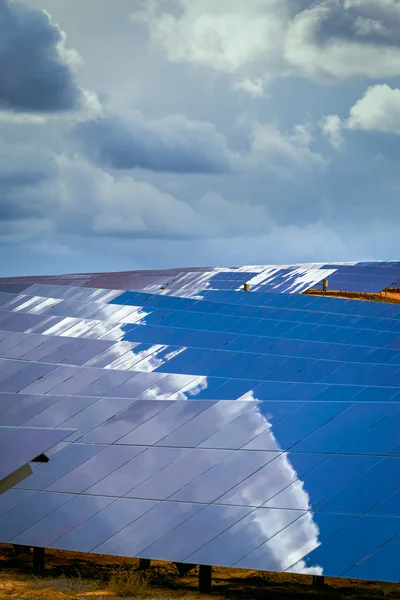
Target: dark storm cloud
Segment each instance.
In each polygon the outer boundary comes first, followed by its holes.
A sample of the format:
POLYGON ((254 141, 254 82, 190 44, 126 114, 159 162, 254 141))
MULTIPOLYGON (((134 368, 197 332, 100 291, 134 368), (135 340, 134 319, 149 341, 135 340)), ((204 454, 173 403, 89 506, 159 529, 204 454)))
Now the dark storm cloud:
POLYGON ((50 23, 48 16, 43 12, 29 7, 19 1, 0 0, 0 109, 21 112, 53 112, 77 109, 81 101, 81 93, 75 82, 69 66, 63 63, 56 46, 61 40, 61 34, 58 28, 50 23))
MULTIPOLYGON (((169 61, 167 52, 159 52, 143 27, 133 30, 127 15, 145 2, 94 0, 26 0, 26 4, 0 0, 0 109, 6 105, 15 112, 54 112, 76 107, 80 94, 72 73, 56 50, 63 36, 42 11, 29 9, 28 5, 46 8, 71 36, 85 58, 82 85, 97 92, 103 99, 105 118, 76 124, 65 119, 44 119, 42 125, 33 125, 33 119, 0 117, 0 262, 3 272, 63 272, 144 268, 177 264, 257 264, 265 262, 318 261, 392 256, 398 254, 399 238, 396 226, 400 219, 398 161, 394 148, 384 147, 381 137, 343 130, 344 145, 336 154, 320 137, 318 122, 323 115, 338 114, 344 119, 357 98, 362 97, 368 84, 358 74, 378 73, 393 61, 380 46, 396 33, 397 19, 388 17, 390 0, 353 1, 353 8, 344 10, 344 0, 277 0, 276 9, 298 20, 283 19, 291 36, 293 72, 307 77, 292 77, 282 68, 284 79, 270 84, 266 98, 254 98, 233 91, 228 74, 208 79, 206 67, 169 61), (336 87, 317 86, 325 75, 357 77, 336 87), (252 117, 261 125, 253 145, 252 117), (362 48, 373 49, 373 59, 363 60, 362 48), (294 125, 310 122, 310 129, 302 126, 292 134, 294 125), (329 161, 320 161, 322 152, 331 153, 329 161), (370 72, 364 68, 364 62, 371 63, 370 72), (229 174, 205 178, 204 174, 229 174), (170 115, 157 120, 153 115, 170 115), (330 10, 315 10, 326 5, 330 10)), ((269 61, 261 38, 243 37, 245 65, 239 75, 250 77, 280 73, 282 33, 269 61), (262 68, 250 61, 253 51, 262 68)), ((269 11, 244 1, 230 4, 244 29, 269 11)), ((200 22, 212 13, 206 0, 191 0, 199 8, 200 22)), ((209 65, 218 60, 218 47, 214 57, 209 53, 209 65)), ((182 19, 182 40, 188 24, 182 19)), ((241 48, 235 44, 233 60, 241 48)), ((228 43, 226 59, 231 60, 228 43)))
POLYGON ((217 132, 210 123, 192 122, 181 116, 171 116, 153 122, 145 121, 139 113, 135 113, 132 118, 121 118, 113 116, 79 123, 74 130, 74 137, 83 153, 95 164, 119 170, 139 168, 161 172, 182 173, 224 173, 230 170, 230 154, 225 138, 217 132))

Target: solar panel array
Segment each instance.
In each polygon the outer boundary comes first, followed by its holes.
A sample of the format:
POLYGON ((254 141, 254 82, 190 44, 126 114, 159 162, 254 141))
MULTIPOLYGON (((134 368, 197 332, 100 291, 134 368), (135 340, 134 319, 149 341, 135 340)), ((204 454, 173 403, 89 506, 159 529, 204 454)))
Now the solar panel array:
POLYGON ((0 279, 0 284, 5 283, 6 287, 12 285, 17 286, 16 291, 23 289, 24 284, 43 283, 113 289, 133 289, 159 293, 161 288, 165 288, 164 293, 183 296, 193 296, 205 290, 236 290, 243 289, 244 284, 249 283, 251 291, 278 293, 301 293, 311 288, 321 288, 323 279, 329 280, 329 289, 342 291, 376 293, 390 286, 398 287, 400 278, 400 261, 364 263, 344 263, 324 264, 312 263, 285 265, 230 267, 204 267, 150 271, 135 271, 115 273, 98 273, 61 275, 41 277, 23 277, 7 279, 0 279))
POLYGON ((0 426, 8 428, 45 428, 69 435, 54 445, 50 463, 36 465, 31 476, 0 496, 0 541, 16 544, 181 562, 399 582, 397 556, 400 546, 400 306, 286 294, 206 290, 200 299, 89 287, 14 283, 0 294, 0 426))
MULTIPOLYGON (((348 265, 337 267, 335 272, 330 275, 328 279, 330 289, 341 291, 378 293, 389 287, 400 287, 400 266, 397 264, 388 266, 376 265, 372 266, 368 265, 348 265)), ((324 265, 324 270, 334 269, 334 265, 324 265)))

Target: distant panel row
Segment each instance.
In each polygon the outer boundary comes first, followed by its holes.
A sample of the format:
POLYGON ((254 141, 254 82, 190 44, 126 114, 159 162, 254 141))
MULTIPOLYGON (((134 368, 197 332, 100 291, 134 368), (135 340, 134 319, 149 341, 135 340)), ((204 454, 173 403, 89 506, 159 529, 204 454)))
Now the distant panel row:
POLYGON ((350 300, 316 297, 305 295, 271 294, 264 292, 212 291, 203 290, 200 295, 204 299, 211 301, 226 303, 239 304, 250 306, 270 306, 310 310, 340 312, 344 314, 361 315, 365 316, 378 317, 399 318, 400 312, 398 305, 393 305, 384 303, 370 302, 361 302, 350 300))

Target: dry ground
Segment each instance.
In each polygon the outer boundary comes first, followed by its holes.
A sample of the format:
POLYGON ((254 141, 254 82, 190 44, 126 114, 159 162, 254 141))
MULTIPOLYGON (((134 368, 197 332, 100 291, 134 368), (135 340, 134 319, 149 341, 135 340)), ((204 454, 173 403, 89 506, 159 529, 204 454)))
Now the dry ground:
MULTIPOLYGON (((179 577, 173 564, 154 562, 149 572, 149 583, 138 585, 137 560, 59 551, 48 551, 46 555, 46 571, 44 577, 35 577, 32 573, 32 557, 28 555, 16 556, 12 548, 6 545, 0 545, 0 600, 114 600, 124 592, 131 598, 147 598, 157 600, 207 600, 208 596, 201 596, 197 591, 197 569, 183 577, 179 577), (129 586, 124 590, 120 583, 128 580, 129 586)), ((273 600, 306 600, 310 596, 318 600, 325 598, 356 600, 370 600, 384 598, 379 584, 346 580, 326 579, 327 587, 322 591, 312 590, 310 577, 246 571, 232 569, 214 568, 212 599, 224 600, 261 599, 267 596, 273 600)), ((394 600, 400 600, 400 585, 389 596, 394 600)))
MULTIPOLYGON (((386 290, 380 293, 367 293, 363 294, 354 292, 348 292, 333 290, 326 290, 326 297, 350 299, 356 300, 367 301, 380 302, 392 304, 400 304, 400 292, 397 290, 386 290)), ((323 292, 321 290, 311 289, 303 294, 305 295, 322 296, 323 292)))

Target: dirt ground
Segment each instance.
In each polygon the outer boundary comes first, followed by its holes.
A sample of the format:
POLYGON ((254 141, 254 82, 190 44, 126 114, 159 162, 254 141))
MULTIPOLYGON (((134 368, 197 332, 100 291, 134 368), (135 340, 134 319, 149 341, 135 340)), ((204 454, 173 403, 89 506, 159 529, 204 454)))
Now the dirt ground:
MULTIPOLYGON (((386 290, 378 294, 374 293, 367 293, 363 294, 333 290, 327 290, 325 294, 327 297, 358 300, 361 301, 367 301, 380 302, 392 304, 400 304, 400 292, 397 290, 386 290)), ((303 294, 305 295, 322 296, 323 292, 321 290, 311 289, 303 294)))
MULTIPOLYGON (((132 598, 146 598, 158 600, 206 600, 210 596, 198 594, 198 574, 196 568, 184 577, 179 577, 176 567, 168 563, 154 562, 147 575, 149 581, 143 588, 134 584, 131 590, 116 589, 115 582, 127 574, 137 577, 138 560, 132 559, 120 559, 113 557, 58 551, 47 551, 45 573, 43 577, 34 576, 32 572, 32 556, 28 554, 17 556, 11 546, 0 544, 0 600, 16 599, 20 600, 114 600, 119 597, 132 598)), ((327 579, 325 588, 319 592, 311 587, 311 577, 246 571, 233 569, 213 568, 212 599, 263 599, 266 595, 273 600, 301 600, 303 596, 313 597, 317 600, 324 598, 343 598, 365 600, 384 597, 380 585, 374 582, 362 582, 349 580, 327 579)), ((394 600, 400 600, 400 585, 389 595, 394 600)))

